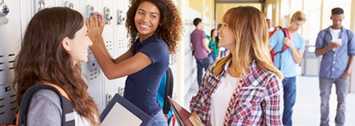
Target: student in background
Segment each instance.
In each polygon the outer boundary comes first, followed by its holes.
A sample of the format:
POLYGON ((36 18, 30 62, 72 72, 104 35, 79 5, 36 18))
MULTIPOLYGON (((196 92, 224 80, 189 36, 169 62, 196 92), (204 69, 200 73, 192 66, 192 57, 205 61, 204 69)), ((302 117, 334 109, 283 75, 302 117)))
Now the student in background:
POLYGON ((24 114, 28 119, 19 125, 34 126, 66 126, 74 124, 77 126, 98 126, 99 124, 97 107, 93 100, 89 95, 87 91, 88 87, 84 80, 81 78, 80 63, 87 61, 88 49, 92 43, 87 34, 87 29, 84 22, 83 16, 78 12, 69 8, 59 7, 54 7, 41 10, 34 15, 27 27, 19 53, 16 60, 14 88, 16 88, 17 102, 20 107, 19 115, 24 114), (33 93, 30 101, 29 106, 24 106, 25 97, 29 95, 30 90, 39 85, 53 87, 59 94, 52 90, 42 89, 33 93), (70 106, 72 110, 66 111, 64 106, 70 106), (29 111, 23 111, 26 107, 29 111))
POLYGON ((203 30, 203 26, 202 19, 198 18, 195 18, 193 21, 194 27, 195 25, 195 29, 190 35, 191 42, 194 58, 195 56, 197 67, 197 77, 198 85, 201 86, 201 82, 203 73, 207 70, 210 63, 208 56, 209 52, 210 54, 210 50, 208 47, 208 43, 206 39, 206 36, 203 30))
POLYGON ((126 80, 124 92, 124 97, 153 118, 146 125, 153 126, 166 126, 167 122, 162 110, 156 100, 159 84, 163 74, 167 71, 169 63, 169 53, 174 53, 181 33, 181 20, 176 7, 171 0, 132 0, 131 5, 127 13, 126 27, 127 27, 131 42, 131 47, 127 52, 115 59, 112 58, 105 47, 104 40, 101 34, 103 32, 104 24, 102 17, 98 16, 91 16, 88 22, 89 37, 94 42, 91 48, 95 56, 105 75, 109 79, 113 79, 128 76, 126 80))
POLYGON ((261 12, 256 8, 247 6, 249 7, 240 7, 229 9, 223 17, 223 24, 221 31, 220 46, 227 48, 230 52, 227 56, 220 59, 207 72, 204 76, 201 86, 196 96, 193 97, 190 104, 191 112, 196 113, 205 125, 210 126, 281 126, 280 107, 280 88, 279 81, 282 77, 280 71, 273 65, 269 54, 268 45, 268 36, 265 18, 261 12))
POLYGON ((208 46, 211 51, 212 56, 213 60, 211 63, 212 64, 215 62, 219 54, 218 42, 217 41, 218 33, 216 29, 212 29, 210 33, 209 42, 208 46))
POLYGON ((292 15, 290 23, 286 29, 286 35, 284 30, 280 29, 274 33, 270 38, 269 41, 271 49, 281 53, 279 53, 273 57, 274 61, 274 65, 282 72, 285 78, 282 81, 284 91, 283 95, 284 105, 282 120, 283 120, 283 125, 288 126, 292 126, 292 120, 293 108, 295 104, 296 100, 296 84, 297 68, 301 62, 303 57, 303 53, 305 48, 305 44, 304 40, 301 35, 297 32, 305 22, 305 16, 303 12, 297 11, 292 15))
POLYGON ((331 15, 332 25, 329 27, 320 31, 317 37, 316 42, 316 56, 322 56, 319 77, 319 85, 321 101, 321 117, 320 126, 329 126, 329 98, 331 93, 332 85, 335 84, 337 99, 337 107, 335 121, 336 126, 344 126, 345 122, 346 104, 346 97, 349 85, 349 77, 352 71, 353 56, 355 55, 355 40, 353 32, 343 27, 342 22, 344 18, 344 12, 342 8, 333 8, 331 11, 331 15))

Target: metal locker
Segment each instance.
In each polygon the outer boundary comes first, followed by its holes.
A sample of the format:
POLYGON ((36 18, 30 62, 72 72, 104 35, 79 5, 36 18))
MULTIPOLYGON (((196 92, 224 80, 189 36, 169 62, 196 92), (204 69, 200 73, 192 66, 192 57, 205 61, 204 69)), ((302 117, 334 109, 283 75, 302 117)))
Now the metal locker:
POLYGON ((14 76, 14 60, 17 53, 19 49, 21 40, 21 0, 0 0, 0 8, 1 6, 0 17, 2 18, 6 18, 8 22, 0 24, 0 102, 0 124, 10 123, 14 121, 15 117, 16 106, 14 90, 12 88, 12 84, 14 76))
POLYGON ((6 85, 0 85, 0 124, 3 124, 10 123, 14 122, 15 118, 16 110, 17 110, 16 103, 16 97, 15 93, 11 87, 10 86, 12 85, 8 84, 4 84, 6 85))
MULTIPOLYGON (((104 76, 99 65, 96 60, 96 59, 90 49, 89 51, 89 55, 87 64, 83 64, 83 73, 85 76, 89 88, 88 91, 95 101, 99 109, 99 111, 102 111, 105 106, 105 102, 104 87, 105 86, 103 78, 104 76)), ((84 18, 88 18, 92 13, 97 12, 101 13, 101 3, 98 1, 89 0, 91 1, 80 1, 81 8, 80 13, 81 11, 84 17, 84 18)))
MULTIPOLYGON (((116 38, 122 34, 117 34, 117 27, 120 26, 116 23, 117 21, 117 15, 116 13, 117 11, 123 3, 121 3, 125 1, 110 0, 106 0, 108 1, 102 1, 103 11, 102 15, 103 14, 105 22, 105 28, 103 34, 104 39, 106 42, 106 47, 112 58, 115 58, 122 54, 122 53, 117 52, 119 51, 119 43, 116 38)), ((114 94, 119 93, 123 95, 123 90, 125 79, 126 78, 119 78, 111 80, 109 80, 105 77, 104 76, 105 91, 104 96, 105 94, 105 106, 111 99, 113 95, 114 97, 114 94)))
POLYGON ((32 11, 33 9, 33 14, 37 13, 38 11, 43 9, 45 8, 52 7, 56 6, 56 0, 33 0, 33 7, 32 11))
POLYGON ((80 12, 81 8, 81 6, 82 6, 78 0, 57 0, 56 2, 56 6, 61 6, 70 8, 76 10, 80 12))

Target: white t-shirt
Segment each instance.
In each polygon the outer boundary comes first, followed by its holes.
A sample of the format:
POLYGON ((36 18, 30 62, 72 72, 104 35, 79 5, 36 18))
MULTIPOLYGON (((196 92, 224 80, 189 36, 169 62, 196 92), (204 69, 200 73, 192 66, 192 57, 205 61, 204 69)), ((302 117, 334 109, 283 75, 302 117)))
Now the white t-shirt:
MULTIPOLYGON (((332 41, 337 43, 341 45, 341 39, 339 38, 341 30, 342 29, 336 29, 330 28, 330 30, 332 37, 332 41)), ((337 49, 335 48, 332 50, 334 51, 337 49)))
POLYGON ((237 86, 238 82, 238 78, 232 77, 227 71, 225 75, 225 76, 221 78, 221 80, 217 88, 213 94, 212 93, 211 102, 211 120, 212 126, 223 126, 224 120, 225 115, 234 91, 237 86))
POLYGON ((330 28, 330 31, 332 36, 332 40, 338 39, 341 31, 341 29, 336 29, 330 28))

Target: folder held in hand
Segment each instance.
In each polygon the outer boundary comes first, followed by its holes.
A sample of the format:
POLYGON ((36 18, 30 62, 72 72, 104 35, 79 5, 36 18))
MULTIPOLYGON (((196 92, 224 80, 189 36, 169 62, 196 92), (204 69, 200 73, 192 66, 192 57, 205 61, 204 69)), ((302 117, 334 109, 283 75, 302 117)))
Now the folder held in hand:
POLYGON ((116 94, 109 103, 102 113, 100 117, 101 122, 100 126, 139 126, 143 125, 148 122, 151 118, 151 117, 136 106, 123 97, 118 94, 116 94))
POLYGON ((196 113, 192 113, 192 114, 186 110, 186 109, 179 105, 179 104, 169 97, 168 98, 170 103, 172 107, 174 115, 175 115, 180 126, 204 126, 202 122, 199 118, 197 114, 196 113))

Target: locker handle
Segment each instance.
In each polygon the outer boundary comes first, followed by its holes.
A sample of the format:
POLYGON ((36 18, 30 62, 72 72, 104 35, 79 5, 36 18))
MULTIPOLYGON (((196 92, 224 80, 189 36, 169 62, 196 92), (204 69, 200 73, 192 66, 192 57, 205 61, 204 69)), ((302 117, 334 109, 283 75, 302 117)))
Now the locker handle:
POLYGON ((64 6, 69 8, 74 9, 74 4, 72 2, 66 1, 65 0, 64 6))
POLYGON ((4 17, 9 14, 10 10, 9 9, 5 3, 4 0, 1 0, 0 2, 0 6, 2 6, 0 13, 0 17, 4 17))
POLYGON ((44 0, 41 0, 38 2, 39 6, 38 10, 41 10, 45 8, 45 4, 46 4, 44 0))

